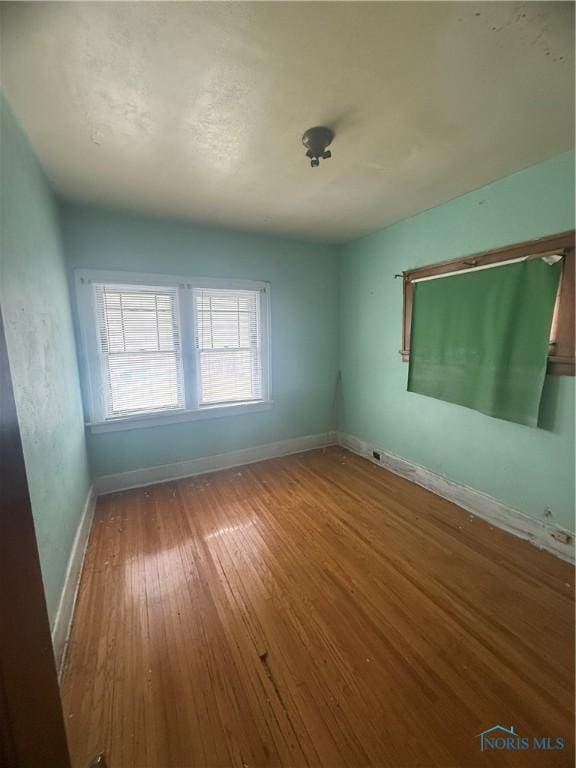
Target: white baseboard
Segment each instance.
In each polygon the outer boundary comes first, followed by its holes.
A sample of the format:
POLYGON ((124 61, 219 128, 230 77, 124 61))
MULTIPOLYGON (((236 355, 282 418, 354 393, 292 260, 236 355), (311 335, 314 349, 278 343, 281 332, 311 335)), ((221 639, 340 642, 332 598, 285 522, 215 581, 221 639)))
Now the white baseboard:
POLYGON ((100 495, 164 482, 235 467, 264 460, 302 452, 331 445, 337 442, 336 431, 295 438, 197 459, 147 468, 111 475, 102 476, 96 479, 95 484, 96 492, 100 495))
POLYGON ((63 588, 52 631, 52 640, 56 664, 59 675, 62 671, 72 620, 86 548, 91 527, 97 498, 93 487, 90 487, 72 547, 69 559, 63 588))
POLYGON ((508 506, 493 497, 434 473, 430 470, 372 445, 352 435, 338 432, 339 445, 417 484, 458 505, 470 513, 488 521, 493 525, 523 539, 527 540, 539 548, 544 549, 564 560, 573 563, 575 554, 574 541, 574 534, 559 527, 547 524, 508 506), (556 540, 555 536, 569 536, 568 543, 556 540), (373 449, 377 451, 381 457, 379 461, 372 456, 373 449))

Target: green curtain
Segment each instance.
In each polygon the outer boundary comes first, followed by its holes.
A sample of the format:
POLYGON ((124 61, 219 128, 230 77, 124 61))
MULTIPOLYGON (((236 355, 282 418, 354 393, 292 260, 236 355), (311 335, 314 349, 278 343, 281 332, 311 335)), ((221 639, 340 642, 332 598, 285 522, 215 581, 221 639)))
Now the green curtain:
POLYGON ((408 390, 417 393, 465 406, 495 417, 537 427, 539 406, 545 377, 550 329, 562 262, 550 265, 539 258, 498 267, 415 283, 414 289, 408 390))

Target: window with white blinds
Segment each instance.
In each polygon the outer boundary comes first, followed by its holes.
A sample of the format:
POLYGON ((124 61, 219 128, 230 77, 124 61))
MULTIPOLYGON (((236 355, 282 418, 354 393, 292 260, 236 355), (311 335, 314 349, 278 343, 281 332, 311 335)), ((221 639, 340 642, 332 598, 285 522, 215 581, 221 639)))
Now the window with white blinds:
POLYGON ((242 402, 262 399, 262 367, 260 317, 260 291, 207 288, 195 288, 194 294, 196 333, 199 366, 199 402, 201 406, 219 403, 242 402))
POLYGON ((150 423, 150 418, 174 421, 270 407, 269 345, 269 284, 244 280, 200 279, 120 273, 80 270, 76 274, 77 297, 86 365, 82 366, 87 397, 86 408, 89 422, 95 427, 121 428, 126 423, 150 423))
POLYGON ((184 408, 184 399, 177 290, 173 288, 120 287, 111 285, 95 285, 95 291, 99 346, 102 370, 106 416, 113 417, 144 412, 179 409, 184 408))

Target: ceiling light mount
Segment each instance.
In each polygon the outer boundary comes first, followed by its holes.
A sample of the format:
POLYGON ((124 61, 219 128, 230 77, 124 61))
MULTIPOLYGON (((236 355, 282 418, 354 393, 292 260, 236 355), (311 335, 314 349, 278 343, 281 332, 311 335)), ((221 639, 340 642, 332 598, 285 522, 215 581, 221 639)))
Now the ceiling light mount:
POLYGON ((302 142, 307 149, 306 155, 311 161, 311 167, 318 167, 320 159, 329 159, 331 156, 331 151, 326 149, 334 139, 334 132, 329 128, 321 126, 316 126, 305 131, 302 138, 302 142))

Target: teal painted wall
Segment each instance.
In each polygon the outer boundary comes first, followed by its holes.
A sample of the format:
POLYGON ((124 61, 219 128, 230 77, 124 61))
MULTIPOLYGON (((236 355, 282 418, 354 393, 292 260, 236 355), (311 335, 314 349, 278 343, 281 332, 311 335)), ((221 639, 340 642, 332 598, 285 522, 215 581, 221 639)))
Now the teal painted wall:
POLYGON ((339 421, 342 430, 465 485, 475 488, 539 519, 544 519, 544 509, 552 510, 551 521, 566 528, 574 529, 574 377, 547 377, 541 411, 542 428, 535 429, 491 418, 475 411, 405 391, 409 364, 401 362, 402 282, 393 275, 411 268, 574 228, 574 153, 565 153, 404 221, 341 248, 341 324, 340 343, 342 382, 339 421))
POLYGON ((49 616, 53 623, 62 588, 69 556, 90 484, 66 269, 61 246, 57 205, 25 137, 20 130, 5 101, 0 97, 0 301, 5 325, 8 349, 49 616))
POLYGON ((170 221, 64 204, 61 211, 66 254, 70 268, 97 268, 130 271, 264 280, 271 283, 272 349, 272 396, 275 404, 271 411, 141 429, 88 435, 91 463, 95 477, 197 458, 300 436, 325 432, 335 428, 335 389, 338 365, 338 254, 333 247, 209 228, 178 221, 170 221))

